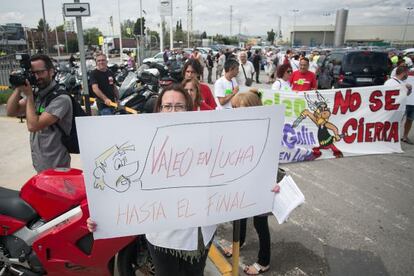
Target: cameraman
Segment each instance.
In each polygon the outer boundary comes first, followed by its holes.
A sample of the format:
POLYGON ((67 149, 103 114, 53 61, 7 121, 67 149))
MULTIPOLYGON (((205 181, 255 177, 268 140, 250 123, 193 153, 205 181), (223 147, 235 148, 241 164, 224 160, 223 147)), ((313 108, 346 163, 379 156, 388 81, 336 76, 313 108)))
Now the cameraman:
POLYGON ((55 70, 52 61, 47 55, 40 54, 33 56, 30 60, 30 69, 31 73, 36 78, 34 90, 26 76, 25 84, 17 85, 7 102, 7 116, 16 116, 25 115, 28 129, 30 133, 30 142, 32 157, 32 162, 37 173, 50 168, 65 167, 70 167, 71 158, 66 148, 61 141, 61 131, 53 124, 58 124, 65 133, 69 133, 72 126, 72 102, 68 95, 60 95, 52 99, 46 107, 46 101, 51 94, 59 88, 54 79, 55 70))

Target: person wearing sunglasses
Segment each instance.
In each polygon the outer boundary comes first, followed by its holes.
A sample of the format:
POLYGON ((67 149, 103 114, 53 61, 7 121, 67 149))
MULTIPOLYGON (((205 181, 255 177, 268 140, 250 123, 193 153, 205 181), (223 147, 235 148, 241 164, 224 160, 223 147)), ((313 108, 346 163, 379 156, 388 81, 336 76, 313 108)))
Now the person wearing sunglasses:
POLYGON ((276 80, 273 84, 271 89, 274 91, 284 91, 288 92, 292 91, 292 87, 290 81, 289 81, 292 74, 292 69, 289 64, 282 64, 278 69, 276 75, 277 75, 277 79, 276 80))

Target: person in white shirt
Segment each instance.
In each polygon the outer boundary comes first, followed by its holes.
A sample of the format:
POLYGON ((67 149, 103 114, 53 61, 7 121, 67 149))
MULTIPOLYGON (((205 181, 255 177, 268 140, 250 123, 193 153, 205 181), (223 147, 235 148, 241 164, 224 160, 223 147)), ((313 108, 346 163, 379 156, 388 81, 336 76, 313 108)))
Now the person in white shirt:
POLYGON ((244 50, 239 53, 239 61, 240 63, 239 68, 239 72, 236 77, 236 79, 237 83, 241 86, 251 86, 251 84, 255 70, 253 64, 249 61, 247 59, 247 54, 244 50), (248 82, 245 81, 249 78, 248 82))
POLYGON ((275 82, 273 84, 271 88, 274 91, 284 91, 288 92, 292 91, 291 85, 289 81, 292 73, 292 69, 289 64, 283 64, 278 68, 277 73, 277 78, 275 82))
POLYGON ((221 50, 220 50, 218 59, 217 60, 216 76, 216 80, 219 79, 222 75, 223 70, 225 61, 226 61, 226 57, 223 51, 221 50))
POLYGON ((406 122, 405 122, 403 135, 400 141, 410 144, 414 144, 408 137, 409 132, 412 126, 412 123, 414 119, 414 94, 410 92, 412 92, 412 84, 407 83, 408 73, 408 67, 404 65, 396 67, 396 76, 389 79, 384 83, 384 86, 401 87, 401 92, 407 92, 406 113, 406 122))
POLYGON ((224 68, 225 72, 223 76, 215 82, 214 87, 214 92, 217 105, 217 109, 227 109, 232 108, 231 101, 234 95, 236 95, 239 91, 239 87, 237 81, 235 77, 239 74, 239 62, 236 60, 231 58, 225 61, 224 68))

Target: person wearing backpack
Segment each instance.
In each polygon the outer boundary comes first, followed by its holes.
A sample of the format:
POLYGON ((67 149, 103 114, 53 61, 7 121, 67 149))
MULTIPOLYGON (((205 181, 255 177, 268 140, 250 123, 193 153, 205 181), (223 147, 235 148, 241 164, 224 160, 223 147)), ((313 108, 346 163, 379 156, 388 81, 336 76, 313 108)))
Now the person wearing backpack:
POLYGON ((66 168, 70 167, 71 158, 68 150, 65 146, 62 141, 63 132, 69 134, 72 127, 73 113, 72 102, 70 96, 63 93, 58 95, 59 86, 54 80, 55 71, 52 61, 48 55, 40 54, 31 57, 30 61, 31 65, 31 73, 35 78, 35 84, 33 89, 28 79, 24 85, 17 86, 9 98, 6 107, 8 116, 26 116, 27 127, 30 133, 30 142, 33 166, 38 173, 46 169, 62 167, 66 168))

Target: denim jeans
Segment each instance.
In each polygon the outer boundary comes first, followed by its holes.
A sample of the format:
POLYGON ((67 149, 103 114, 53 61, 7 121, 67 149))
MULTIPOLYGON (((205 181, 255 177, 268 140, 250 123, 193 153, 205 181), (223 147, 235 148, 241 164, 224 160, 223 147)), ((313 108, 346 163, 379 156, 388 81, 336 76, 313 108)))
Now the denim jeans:
POLYGON ((106 107, 100 110, 99 111, 99 115, 103 116, 104 115, 113 115, 115 110, 113 108, 109 107, 106 107))

